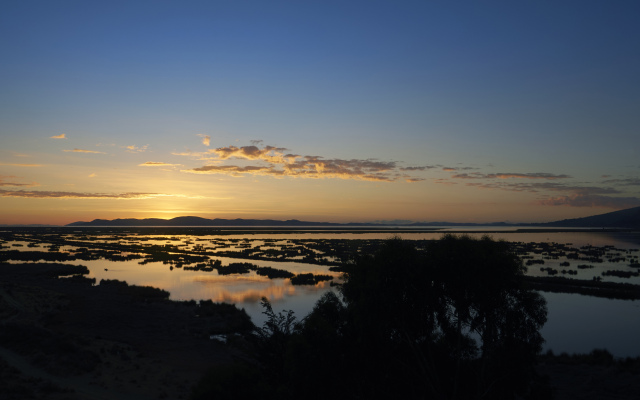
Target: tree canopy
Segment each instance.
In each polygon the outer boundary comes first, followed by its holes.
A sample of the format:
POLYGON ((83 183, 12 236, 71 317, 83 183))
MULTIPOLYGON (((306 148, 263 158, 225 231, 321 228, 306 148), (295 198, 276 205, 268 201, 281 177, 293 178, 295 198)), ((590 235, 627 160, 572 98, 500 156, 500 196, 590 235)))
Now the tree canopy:
POLYGON ((539 330, 546 321, 546 303, 539 294, 525 288, 521 278, 526 270, 519 258, 510 252, 507 244, 487 237, 476 239, 466 236, 445 235, 441 239, 428 243, 425 248, 417 249, 411 242, 395 238, 388 240, 375 253, 356 255, 344 268, 343 282, 338 293, 329 292, 318 301, 311 313, 298 323, 290 315, 277 315, 266 305, 269 320, 258 336, 257 357, 271 388, 265 395, 281 398, 325 398, 329 387, 333 398, 377 398, 401 395, 405 398, 464 399, 508 399, 516 397, 535 398, 539 390, 535 384, 534 364, 543 342, 539 330))

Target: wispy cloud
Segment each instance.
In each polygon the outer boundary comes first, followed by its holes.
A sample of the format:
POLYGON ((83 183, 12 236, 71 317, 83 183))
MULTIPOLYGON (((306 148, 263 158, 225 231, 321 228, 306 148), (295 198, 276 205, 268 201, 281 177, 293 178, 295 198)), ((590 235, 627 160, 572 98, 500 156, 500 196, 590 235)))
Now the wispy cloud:
POLYGON ((140 153, 144 152, 148 149, 149 145, 146 145, 139 147, 135 145, 132 145, 128 146, 122 146, 128 150, 125 151, 132 153, 140 153))
POLYGON ((0 176, 0 187, 30 187, 39 186, 38 184, 34 182, 30 183, 16 182, 9 182, 5 181, 5 178, 16 178, 12 176, 0 176))
POLYGON ((40 198, 82 199, 149 199, 163 197, 187 197, 180 195, 175 195, 156 193, 148 193, 132 192, 115 194, 99 193, 68 192, 60 191, 31 191, 19 190, 15 191, 9 190, 4 190, 0 189, 0 197, 40 198))
POLYGON ((71 150, 62 150, 65 152, 73 152, 82 153, 101 154, 106 154, 106 153, 98 151, 88 150, 75 148, 71 150))
POLYGON ((183 164, 175 164, 160 162, 153 162, 149 161, 138 165, 138 166, 157 167, 177 166, 181 166, 183 164))
POLYGON ((630 208, 633 207, 640 206, 640 198, 636 197, 620 197, 596 195, 574 194, 567 196, 562 196, 539 200, 537 204, 552 206, 586 207, 602 207, 618 209, 630 208))
POLYGON ((211 137, 208 135, 200 134, 196 135, 202 138, 202 144, 206 146, 210 146, 210 141, 211 137))
POLYGON ((466 173, 453 175, 452 178, 457 179, 513 179, 511 178, 520 179, 544 179, 548 180, 565 179, 571 178, 571 176, 563 174, 559 174, 543 173, 537 172, 539 173, 495 173, 491 174, 475 173, 466 173))
POLYGON ((0 163, 0 165, 5 166, 27 167, 41 167, 44 165, 40 164, 30 164, 12 163, 0 163))
POLYGON ((445 171, 449 172, 456 171, 472 170, 476 170, 479 168, 473 167, 442 167, 442 170, 445 171))
POLYGON ((439 165, 429 165, 427 166, 416 166, 404 167, 398 169, 401 171, 422 171, 443 167, 439 165))
POLYGON ((640 186, 640 178, 634 178, 636 177, 632 178, 614 179, 609 179, 602 182, 606 184, 611 184, 623 186, 640 186))
MULTIPOLYGON (((640 205, 640 198, 633 196, 621 196, 623 192, 613 187, 588 186, 550 182, 515 182, 496 181, 492 182, 468 182, 464 185, 483 189, 522 192, 538 193, 542 194, 552 192, 556 193, 561 192, 566 193, 559 196, 553 196, 549 195, 536 201, 537 204, 549 206, 592 207, 603 207, 617 209, 632 207, 640 205)), ((556 179, 554 178, 536 178, 539 179, 556 179)))
POLYGON ((187 172, 199 174, 225 174, 235 176, 240 176, 244 174, 269 175, 283 175, 283 171, 277 171, 270 167, 247 166, 243 167, 237 166, 218 166, 210 165, 183 171, 183 172, 187 172))
POLYGON ((622 193, 618 190, 610 187, 587 186, 564 184, 553 182, 537 182, 533 183, 511 182, 498 182, 482 183, 470 182, 465 185, 486 189, 494 189, 510 191, 525 192, 530 192, 535 193, 547 191, 556 192, 568 192, 585 195, 590 194, 617 194, 622 193))
POLYGON ((92 173, 87 177, 93 178, 97 176, 97 174, 96 173, 92 173))
POLYGON ((49 138, 54 139, 67 139, 66 136, 67 135, 63 133, 63 134, 52 136, 49 138))

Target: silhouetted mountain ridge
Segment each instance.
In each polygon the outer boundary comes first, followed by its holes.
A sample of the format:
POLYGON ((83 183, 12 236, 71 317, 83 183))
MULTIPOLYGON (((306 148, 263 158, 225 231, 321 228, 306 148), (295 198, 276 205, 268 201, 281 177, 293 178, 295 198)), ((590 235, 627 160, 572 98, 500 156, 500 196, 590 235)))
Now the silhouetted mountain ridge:
POLYGON ((284 220, 260 219, 223 219, 217 218, 213 219, 209 219, 193 216, 184 216, 173 218, 168 220, 155 218, 139 219, 116 219, 112 220, 96 219, 90 222, 85 222, 81 221, 72 223, 65 226, 103 226, 108 227, 125 226, 148 226, 152 227, 165 226, 218 226, 222 227, 227 226, 290 226, 290 227, 303 226, 378 226, 378 224, 359 223, 348 223, 344 224, 338 223, 302 221, 296 219, 284 220))
POLYGON ((593 216, 571 219, 566 219, 547 223, 529 224, 533 226, 554 227, 580 227, 591 228, 595 227, 624 228, 640 228, 640 207, 626 209, 612 212, 593 216))
POLYGON ((422 222, 406 224, 360 223, 341 223, 302 221, 296 219, 284 220, 262 219, 223 219, 219 218, 209 219, 193 216, 185 216, 173 218, 168 220, 156 218, 138 219, 133 218, 108 220, 104 219, 96 219, 90 222, 78 221, 65 226, 140 227, 148 226, 153 227, 166 226, 170 227, 189 226, 231 227, 237 226, 276 227, 350 227, 357 226, 372 227, 405 226, 409 227, 464 226, 525 226, 548 227, 579 227, 592 228, 596 227, 611 228, 640 228, 640 207, 622 210, 588 217, 563 220, 545 223, 507 223, 503 222, 485 223, 422 222))

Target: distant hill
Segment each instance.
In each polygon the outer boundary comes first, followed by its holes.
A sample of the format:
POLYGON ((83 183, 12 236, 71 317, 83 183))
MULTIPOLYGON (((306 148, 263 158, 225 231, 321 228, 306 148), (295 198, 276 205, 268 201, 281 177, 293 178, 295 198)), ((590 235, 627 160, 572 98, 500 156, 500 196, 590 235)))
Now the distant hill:
POLYGON ((20 228, 49 227, 57 227, 60 225, 40 224, 0 224, 0 227, 10 227, 15 228, 20 227, 20 228))
POLYGON ((112 220, 96 219, 90 222, 74 222, 65 226, 76 226, 129 227, 155 227, 166 226, 170 227, 195 226, 215 226, 219 227, 234 226, 260 226, 283 227, 320 226, 324 226, 328 227, 335 226, 383 226, 383 225, 364 223, 349 223, 345 224, 324 222, 315 222, 295 220, 296 219, 288 220, 254 219, 209 219, 191 216, 179 217, 167 220, 155 218, 143 219, 116 219, 112 220))
POLYGON ((595 227, 618 228, 640 228, 640 207, 635 207, 633 208, 582 218, 568 219, 547 223, 529 224, 533 226, 560 227, 580 227, 591 228, 595 227))
POLYGON ((352 227, 356 226, 375 227, 403 226, 410 227, 427 227, 448 226, 452 227, 487 226, 499 227, 514 226, 561 227, 574 227, 597 228, 601 227, 612 228, 640 228, 640 207, 632 208, 594 216, 543 223, 519 224, 512 224, 501 222, 479 224, 475 223, 423 222, 400 224, 366 223, 340 223, 301 221, 296 219, 286 220, 258 219, 209 219, 192 216, 186 216, 167 219, 150 218, 146 219, 116 219, 112 220, 98 219, 88 222, 76 222, 66 225, 72 227, 158 227, 164 226, 169 227, 235 227, 244 226, 267 227, 352 227))

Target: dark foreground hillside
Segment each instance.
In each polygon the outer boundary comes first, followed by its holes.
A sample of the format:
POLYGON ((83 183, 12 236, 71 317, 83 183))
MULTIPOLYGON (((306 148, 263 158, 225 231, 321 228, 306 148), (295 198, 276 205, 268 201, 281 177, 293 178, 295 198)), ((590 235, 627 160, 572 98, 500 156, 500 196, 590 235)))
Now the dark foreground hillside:
POLYGON ((79 276, 63 280, 56 277, 89 272, 83 267, 55 264, 0 264, 0 399, 184 399, 189 397, 193 385, 210 365, 227 364, 239 354, 227 346, 210 338, 210 334, 249 331, 252 326, 247 315, 233 306, 207 303, 167 301, 168 293, 155 288, 128 286, 125 282, 109 281, 91 287, 92 281, 79 276))
POLYGON ((327 294, 307 317, 275 312, 265 303, 268 320, 264 327, 255 331, 245 312, 224 304, 168 301, 168 292, 153 288, 131 286, 119 281, 94 282, 81 276, 87 272, 85 267, 56 264, 0 264, 0 399, 116 399, 335 398, 387 398, 401 395, 405 398, 470 399, 636 399, 640 389, 640 364, 637 360, 615 360, 605 350, 581 357, 541 355, 538 331, 546 318, 543 300, 519 279, 521 267, 500 243, 450 237, 433 246, 428 261, 400 240, 389 241, 379 252, 362 257, 345 268, 346 278, 341 297, 327 294), (230 345, 211 339, 211 334, 230 334, 230 345), (486 262, 492 262, 494 274, 487 274, 486 262))

